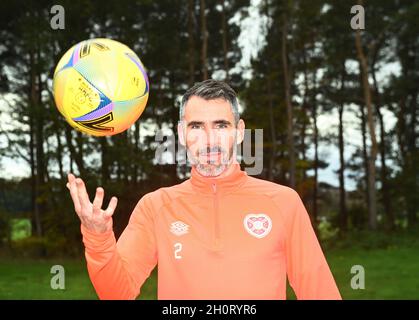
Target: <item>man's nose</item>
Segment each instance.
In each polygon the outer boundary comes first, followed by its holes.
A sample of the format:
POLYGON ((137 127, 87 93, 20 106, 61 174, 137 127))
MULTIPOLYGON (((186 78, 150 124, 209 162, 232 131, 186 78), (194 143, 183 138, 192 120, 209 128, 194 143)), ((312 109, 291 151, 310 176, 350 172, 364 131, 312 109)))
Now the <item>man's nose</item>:
POLYGON ((210 127, 206 127, 205 130, 206 140, 206 144, 209 145, 214 145, 217 141, 218 137, 217 132, 218 131, 210 127))

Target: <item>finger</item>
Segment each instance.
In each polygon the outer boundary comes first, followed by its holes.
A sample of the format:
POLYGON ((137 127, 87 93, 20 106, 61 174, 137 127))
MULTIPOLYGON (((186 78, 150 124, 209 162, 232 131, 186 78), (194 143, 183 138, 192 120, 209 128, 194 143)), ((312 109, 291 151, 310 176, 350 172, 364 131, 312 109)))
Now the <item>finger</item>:
POLYGON ((117 205, 117 203, 118 199, 116 197, 112 197, 107 208, 104 212, 105 217, 111 217, 113 214, 117 205))
POLYGON ((72 185, 76 186, 76 182, 75 181, 76 179, 74 175, 70 173, 68 173, 67 178, 68 176, 68 181, 66 185, 68 189, 69 188, 70 189, 72 185))
POLYGON ((68 181, 66 185, 68 189, 69 188, 70 190, 71 185, 74 184, 75 184, 75 176, 73 174, 69 173, 68 172, 67 179, 68 177, 68 181))
POLYGON ((80 215, 81 211, 81 205, 80 200, 78 194, 77 187, 75 183, 76 182, 70 183, 72 184, 67 183, 68 187, 69 188, 71 197, 73 201, 75 210, 78 215, 80 215))
POLYGON ((76 179, 74 175, 70 173, 68 173, 67 178, 68 176, 68 180, 70 184, 76 180, 74 179, 76 179))
POLYGON ((100 187, 99 186, 96 190, 96 194, 93 203, 93 215, 98 215, 100 214, 104 196, 104 189, 100 187))
POLYGON ((80 202, 83 211, 84 208, 88 208, 90 203, 90 200, 86 190, 84 182, 79 178, 77 178, 76 181, 77 186, 77 190, 80 202))

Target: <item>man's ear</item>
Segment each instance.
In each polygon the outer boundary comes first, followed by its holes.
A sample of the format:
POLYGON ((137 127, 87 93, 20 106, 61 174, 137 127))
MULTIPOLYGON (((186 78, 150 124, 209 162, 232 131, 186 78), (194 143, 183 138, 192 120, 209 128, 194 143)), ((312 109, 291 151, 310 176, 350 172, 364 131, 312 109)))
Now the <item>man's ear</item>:
POLYGON ((186 145, 185 138, 184 121, 180 120, 179 122, 178 120, 178 124, 177 128, 179 140, 180 144, 185 147, 186 145))
POLYGON ((245 124, 244 120, 240 119, 237 125, 236 135, 237 139, 237 144, 241 144, 243 141, 244 140, 245 124))

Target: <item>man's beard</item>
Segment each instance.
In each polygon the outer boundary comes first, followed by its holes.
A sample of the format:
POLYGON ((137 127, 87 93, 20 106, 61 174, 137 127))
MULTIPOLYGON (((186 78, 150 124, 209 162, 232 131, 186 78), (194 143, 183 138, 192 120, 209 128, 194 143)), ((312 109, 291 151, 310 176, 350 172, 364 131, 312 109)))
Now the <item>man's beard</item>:
POLYGON ((188 157, 191 163, 201 175, 208 177, 213 177, 218 176, 226 170, 232 162, 234 151, 235 142, 233 144, 228 152, 223 148, 219 146, 208 147, 202 148, 197 150, 195 154, 192 154, 190 150, 187 148, 188 157), (208 153, 212 152, 221 152, 221 161, 208 159, 204 160, 200 157, 206 157, 208 153))

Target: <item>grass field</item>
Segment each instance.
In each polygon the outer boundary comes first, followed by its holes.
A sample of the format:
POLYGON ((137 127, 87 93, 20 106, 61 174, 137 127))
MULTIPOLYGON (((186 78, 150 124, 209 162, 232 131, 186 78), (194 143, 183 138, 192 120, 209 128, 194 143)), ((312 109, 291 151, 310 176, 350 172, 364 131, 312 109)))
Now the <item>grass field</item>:
MULTIPOLYGON (((419 299, 419 249, 416 245, 403 247, 391 246, 387 248, 370 250, 358 247, 346 249, 333 249, 326 252, 328 261, 344 299, 419 299), (362 265, 365 270, 365 289, 353 290, 350 285, 353 275, 350 270, 353 265, 362 265)), ((42 260, 8 259, 0 261, 0 299, 98 299, 88 277, 84 260, 68 260, 56 259, 42 260), (52 275, 50 272, 52 265, 62 265, 65 269, 65 290, 54 290, 49 286, 52 275)), ((157 299, 157 273, 155 269, 150 277, 143 286, 139 299, 157 299)), ((291 289, 288 287, 288 299, 295 298, 291 289)))

